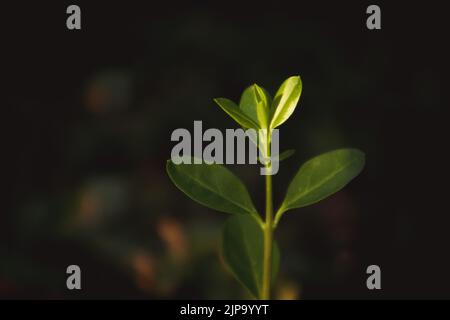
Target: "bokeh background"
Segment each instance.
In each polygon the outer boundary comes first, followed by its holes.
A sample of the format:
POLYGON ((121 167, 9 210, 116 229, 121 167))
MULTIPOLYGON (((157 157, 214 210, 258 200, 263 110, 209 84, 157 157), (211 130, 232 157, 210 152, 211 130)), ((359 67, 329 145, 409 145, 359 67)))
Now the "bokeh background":
MULTIPOLYGON (((365 26, 367 3, 326 3, 299 1, 294 3, 186 4, 93 3, 75 1, 82 9, 82 31, 67 31, 65 9, 70 3, 7 5, 2 18, 2 106, 5 132, 2 145, 4 198, 0 211, 0 298, 70 299, 74 298, 205 299, 248 298, 247 294, 223 267, 219 254, 221 227, 227 216, 193 203, 170 182, 164 168, 173 144, 169 134, 178 127, 193 129, 193 120, 202 120, 204 128, 232 128, 237 125, 213 103, 212 98, 222 96, 237 100, 245 87, 255 82, 273 93, 287 76, 301 74, 304 86, 299 107, 280 132, 281 149, 296 148, 296 155, 283 162, 274 182, 276 203, 280 202, 290 180, 302 162, 320 153, 342 147, 358 147, 367 154, 366 170, 343 190, 320 204, 286 213, 276 233, 282 252, 281 268, 273 297, 282 299, 345 298, 450 298, 448 235, 449 222, 444 173, 447 142, 443 62, 447 58, 444 11, 437 4, 382 4, 382 31, 368 31, 365 26), (82 290, 76 293, 65 288, 67 265, 76 264, 82 268, 82 290), (382 267, 382 291, 366 290, 366 267, 372 263, 382 267)), ((257 166, 236 166, 231 169, 244 180, 259 208, 264 201, 264 185, 257 166)))

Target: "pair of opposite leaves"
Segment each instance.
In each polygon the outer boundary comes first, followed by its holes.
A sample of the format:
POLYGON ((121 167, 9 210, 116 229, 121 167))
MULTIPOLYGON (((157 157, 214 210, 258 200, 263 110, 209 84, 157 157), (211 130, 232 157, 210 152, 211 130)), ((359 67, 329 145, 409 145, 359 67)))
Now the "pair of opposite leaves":
MULTIPOLYGON (((218 211, 234 214, 224 225, 222 251, 224 259, 235 276, 257 298, 260 294, 262 282, 263 240, 263 222, 253 203, 246 187, 231 171, 219 164, 175 164, 169 160, 166 167, 169 177, 178 188, 195 201, 205 206, 218 211)), ((311 205, 327 197, 340 190, 362 170, 365 160, 364 154, 356 149, 340 149, 323 154, 311 159, 302 165, 289 186, 285 197, 275 216, 275 225, 283 214, 288 210, 311 205)), ((247 88, 242 95, 239 107, 228 99, 220 98, 215 100, 226 112, 244 128, 273 129, 286 121, 293 112, 299 99, 302 85, 299 77, 290 77, 281 85, 273 101, 264 89, 256 85, 247 88)), ((279 248, 274 242, 272 276, 275 277, 279 263, 279 248)))
POLYGON ((286 121, 294 111, 300 97, 302 89, 302 83, 299 76, 293 76, 284 81, 277 92, 273 100, 264 88, 254 84, 246 89, 242 95, 238 106, 231 100, 224 98, 217 98, 213 100, 238 123, 244 128, 263 129, 274 129, 286 121))

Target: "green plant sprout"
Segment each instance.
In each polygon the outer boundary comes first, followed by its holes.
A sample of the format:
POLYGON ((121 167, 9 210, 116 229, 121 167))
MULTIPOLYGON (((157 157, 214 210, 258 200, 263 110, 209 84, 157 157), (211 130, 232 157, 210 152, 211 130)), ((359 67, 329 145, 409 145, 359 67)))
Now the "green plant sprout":
MULTIPOLYGON (((272 188, 272 174, 265 175, 265 219, 258 213, 244 184, 229 170, 221 164, 174 164, 171 160, 167 161, 166 169, 170 178, 177 187, 195 201, 207 207, 233 215, 224 224, 222 239, 222 254, 225 262, 233 274, 250 292, 256 299, 270 299, 271 286, 277 275, 280 258, 279 248, 274 239, 274 232, 280 220, 287 211, 311 205, 337 192, 361 172, 365 163, 365 154, 357 149, 338 149, 312 158, 302 165, 289 185, 284 199, 275 213, 273 209, 272 188)), ((300 76, 293 76, 284 81, 272 99, 265 89, 255 84, 247 88, 242 94, 239 105, 225 98, 213 99, 217 104, 240 125, 245 129, 265 129, 266 135, 259 146, 264 157, 270 157, 272 131, 284 123, 294 112, 302 91, 302 82, 300 76)), ((279 161, 293 155, 293 150, 288 150, 280 154, 279 161)), ((271 162, 266 160, 265 167, 270 172, 271 162)))

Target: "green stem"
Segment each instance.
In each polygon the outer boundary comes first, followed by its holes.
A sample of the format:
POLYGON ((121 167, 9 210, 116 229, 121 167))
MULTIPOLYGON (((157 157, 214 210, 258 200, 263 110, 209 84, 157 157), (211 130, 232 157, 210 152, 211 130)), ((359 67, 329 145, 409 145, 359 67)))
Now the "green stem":
POLYGON ((275 216, 273 224, 273 228, 275 229, 276 228, 281 217, 285 211, 286 210, 282 207, 280 207, 276 213, 275 216))
MULTIPOLYGON (((271 275, 272 258, 273 238, 273 211, 272 188, 272 176, 270 173, 270 162, 266 166, 266 170, 267 168, 265 183, 266 181, 266 214, 264 228, 264 245, 263 268, 263 279, 261 295, 261 300, 266 300, 270 299, 271 275)), ((268 139, 267 148, 267 153, 270 158, 270 139, 268 139)))

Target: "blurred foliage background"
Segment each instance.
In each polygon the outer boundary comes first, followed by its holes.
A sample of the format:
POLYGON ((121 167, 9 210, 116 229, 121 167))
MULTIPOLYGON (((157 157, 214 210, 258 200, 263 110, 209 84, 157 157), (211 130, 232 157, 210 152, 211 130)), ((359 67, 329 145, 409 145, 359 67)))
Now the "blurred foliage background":
MULTIPOLYGON (((148 299, 197 298, 218 299, 249 297, 225 269, 219 255, 221 225, 227 217, 190 201, 169 180, 163 168, 173 145, 169 134, 179 126, 193 131, 193 120, 202 120, 204 128, 232 128, 236 125, 211 100, 222 95, 237 100, 245 87, 256 82, 273 93, 287 76, 301 74, 304 86, 300 103, 292 118, 280 130, 281 149, 296 148, 296 155, 282 163, 275 180, 275 201, 280 202, 288 183, 302 162, 320 153, 342 147, 357 147, 366 152, 367 162, 364 172, 342 191, 322 203, 285 214, 276 233, 282 252, 281 268, 273 296, 280 299, 335 298, 449 297, 446 228, 449 221, 437 201, 426 201, 426 197, 444 192, 425 183, 444 158, 428 156, 443 149, 443 116, 443 90, 440 59, 447 56, 438 36, 445 19, 435 19, 438 9, 398 5, 382 6, 382 31, 368 31, 365 26, 367 4, 316 4, 301 2, 294 4, 202 5, 170 4, 163 6, 80 2, 82 13, 82 31, 67 31, 65 24, 67 3, 30 5, 26 11, 12 4, 3 22, 7 27, 3 42, 4 79, 8 82, 2 104, 5 110, 4 177, 5 192, 0 215, 0 298, 137 298, 148 299), (369 292, 365 287, 367 265, 380 264, 382 271, 382 292, 369 292), (66 266, 76 264, 82 268, 82 291, 74 292, 65 289, 66 266), (419 15, 426 24, 408 25, 403 19, 419 15)), ((264 200, 263 180, 257 166, 235 166, 231 169, 242 177, 260 209, 264 200)))

